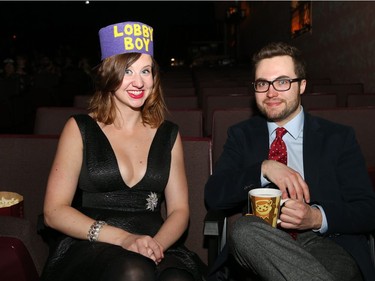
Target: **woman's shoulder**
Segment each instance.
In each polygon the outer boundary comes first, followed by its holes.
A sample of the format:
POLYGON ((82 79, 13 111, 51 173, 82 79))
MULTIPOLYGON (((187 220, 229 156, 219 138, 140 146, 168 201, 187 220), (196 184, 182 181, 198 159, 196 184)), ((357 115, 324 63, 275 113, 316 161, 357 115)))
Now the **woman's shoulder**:
POLYGON ((96 121, 88 114, 76 114, 71 116, 76 122, 81 129, 90 125, 95 124, 96 124, 96 121))
POLYGON ((159 126, 158 130, 158 134, 165 137, 170 139, 173 144, 175 140, 179 131, 179 126, 175 123, 171 121, 167 120, 163 120, 165 121, 159 126))
POLYGON ((164 120, 157 128, 158 135, 159 134, 166 134, 168 135, 174 132, 178 132, 179 130, 179 126, 175 123, 169 120, 164 120))
POLYGON ((89 114, 85 114, 81 113, 83 114, 75 114, 71 116, 74 119, 78 122, 82 123, 83 121, 84 123, 91 122, 93 120, 91 116, 89 114))
POLYGON ((175 123, 169 120, 164 120, 164 121, 159 128, 162 127, 169 128, 167 129, 173 130, 177 130, 178 132, 179 128, 178 124, 175 123))

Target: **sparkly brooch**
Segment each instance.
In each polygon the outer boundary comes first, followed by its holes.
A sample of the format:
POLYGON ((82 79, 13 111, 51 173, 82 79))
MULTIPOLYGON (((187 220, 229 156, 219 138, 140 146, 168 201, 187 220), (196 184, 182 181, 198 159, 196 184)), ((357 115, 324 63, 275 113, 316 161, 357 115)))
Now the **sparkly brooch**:
POLYGON ((154 210, 157 206, 158 202, 158 198, 156 193, 152 192, 147 196, 149 197, 145 200, 147 200, 146 209, 149 210, 154 211, 154 210))

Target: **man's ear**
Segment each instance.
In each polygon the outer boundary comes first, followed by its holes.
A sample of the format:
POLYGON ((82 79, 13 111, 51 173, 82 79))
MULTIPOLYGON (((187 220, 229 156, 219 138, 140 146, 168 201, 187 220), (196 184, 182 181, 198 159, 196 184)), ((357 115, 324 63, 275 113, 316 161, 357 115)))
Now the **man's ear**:
POLYGON ((300 81, 300 94, 302 95, 305 91, 307 83, 307 81, 308 80, 304 79, 300 81))

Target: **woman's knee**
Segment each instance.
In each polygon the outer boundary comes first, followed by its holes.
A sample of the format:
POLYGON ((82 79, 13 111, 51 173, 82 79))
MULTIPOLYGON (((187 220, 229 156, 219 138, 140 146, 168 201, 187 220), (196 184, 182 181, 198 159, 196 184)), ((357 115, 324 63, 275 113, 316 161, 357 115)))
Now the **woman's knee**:
POLYGON ((143 256, 137 254, 132 256, 122 257, 118 258, 106 266, 103 276, 104 277, 103 281, 105 280, 118 281, 155 281, 155 265, 153 261, 143 256))
POLYGON ((158 280, 159 281, 194 281, 192 274, 191 274, 185 270, 180 269, 176 268, 170 268, 165 270, 164 270, 161 274, 158 280))

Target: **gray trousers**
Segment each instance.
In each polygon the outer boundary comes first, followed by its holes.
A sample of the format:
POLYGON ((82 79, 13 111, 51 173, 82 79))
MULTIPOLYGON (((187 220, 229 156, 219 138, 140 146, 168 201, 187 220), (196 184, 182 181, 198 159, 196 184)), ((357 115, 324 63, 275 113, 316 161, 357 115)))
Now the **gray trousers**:
POLYGON ((353 258, 340 246, 328 238, 323 237, 311 231, 303 232, 298 234, 297 240, 293 240, 289 234, 282 230, 272 227, 259 218, 254 216, 243 216, 235 222, 229 233, 228 244, 231 253, 240 266, 258 276, 260 280, 279 281, 316 281, 359 281, 363 280, 357 265, 353 258))

